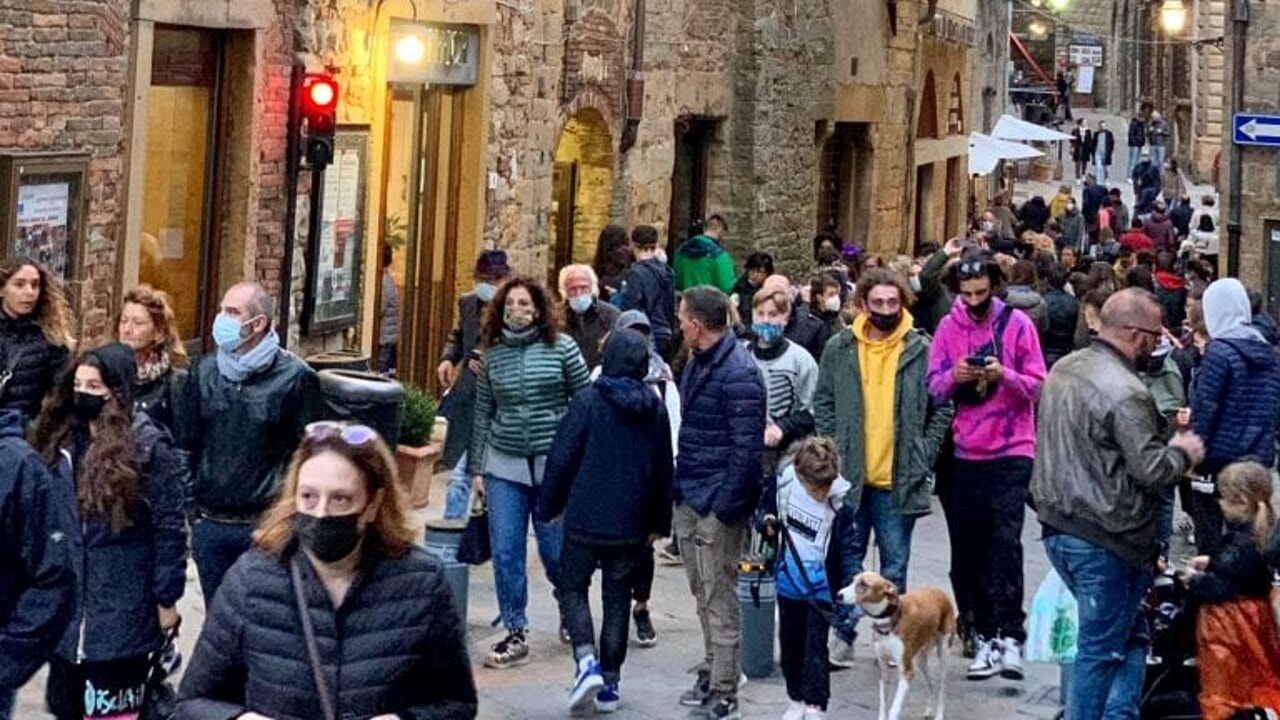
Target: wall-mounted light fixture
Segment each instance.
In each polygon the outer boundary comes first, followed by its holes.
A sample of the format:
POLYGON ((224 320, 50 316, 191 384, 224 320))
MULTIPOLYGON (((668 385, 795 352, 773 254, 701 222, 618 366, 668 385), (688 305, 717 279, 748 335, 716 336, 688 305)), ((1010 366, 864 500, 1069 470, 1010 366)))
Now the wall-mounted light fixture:
POLYGON ((1181 0, 1163 0, 1160 10, 1161 25, 1168 34, 1180 34, 1185 27, 1187 19, 1187 10, 1181 0))

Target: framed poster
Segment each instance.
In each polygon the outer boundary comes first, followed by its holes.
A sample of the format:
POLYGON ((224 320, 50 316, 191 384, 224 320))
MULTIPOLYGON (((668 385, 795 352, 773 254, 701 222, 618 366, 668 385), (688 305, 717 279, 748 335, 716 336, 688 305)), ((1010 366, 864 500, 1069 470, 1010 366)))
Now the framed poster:
POLYGON ((313 206, 311 221, 318 224, 318 232, 310 231, 306 260, 307 278, 301 322, 305 333, 329 332, 353 327, 358 319, 365 227, 365 203, 368 168, 369 126, 340 126, 336 133, 333 161, 314 182, 320 182, 318 218, 313 206))
POLYGON ((80 280, 88 202, 86 189, 89 155, 78 153, 0 153, 0 189, 3 193, 3 201, 0 205, 0 258, 7 260, 20 257, 37 260, 63 282, 70 293, 75 294, 80 280))

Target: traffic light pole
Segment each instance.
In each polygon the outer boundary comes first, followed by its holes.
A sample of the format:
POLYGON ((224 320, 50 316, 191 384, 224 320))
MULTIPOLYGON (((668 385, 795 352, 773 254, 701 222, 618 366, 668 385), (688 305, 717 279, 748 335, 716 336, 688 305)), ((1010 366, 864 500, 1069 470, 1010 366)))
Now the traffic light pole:
POLYGON ((297 188, 299 176, 299 156, 301 124, 301 111, 295 99, 299 90, 305 70, 296 64, 291 71, 289 96, 290 100, 287 122, 286 157, 286 208, 284 226, 284 243, 281 273, 281 294, 278 311, 279 315, 277 324, 281 347, 287 348, 292 305, 292 290, 294 250, 296 239, 297 188))

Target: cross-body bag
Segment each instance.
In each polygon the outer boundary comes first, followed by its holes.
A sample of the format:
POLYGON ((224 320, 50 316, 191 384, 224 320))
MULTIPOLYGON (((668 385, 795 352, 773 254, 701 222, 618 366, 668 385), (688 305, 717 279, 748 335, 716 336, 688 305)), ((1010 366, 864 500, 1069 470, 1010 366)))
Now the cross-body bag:
POLYGON ((295 596, 297 608, 302 625, 313 675, 322 710, 325 720, 336 720, 336 710, 323 672, 317 643, 305 599, 298 557, 295 555, 290 564, 290 570, 295 596))

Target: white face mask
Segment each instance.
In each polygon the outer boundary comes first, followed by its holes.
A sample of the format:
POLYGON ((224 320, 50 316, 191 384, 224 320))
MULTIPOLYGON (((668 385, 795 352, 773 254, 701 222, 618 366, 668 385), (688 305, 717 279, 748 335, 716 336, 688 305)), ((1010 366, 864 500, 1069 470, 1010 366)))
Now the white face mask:
POLYGON ((824 299, 824 309, 828 312, 838 312, 841 308, 841 304, 839 296, 834 296, 824 299))

